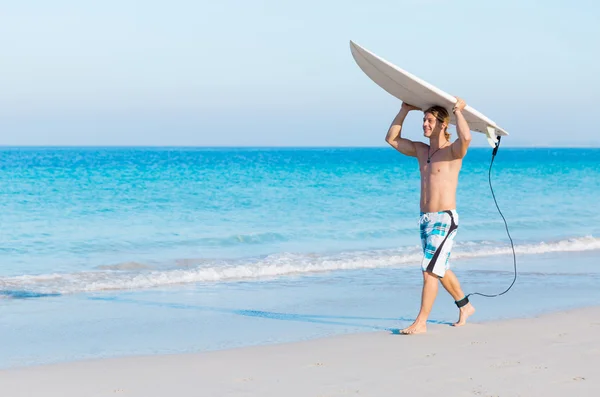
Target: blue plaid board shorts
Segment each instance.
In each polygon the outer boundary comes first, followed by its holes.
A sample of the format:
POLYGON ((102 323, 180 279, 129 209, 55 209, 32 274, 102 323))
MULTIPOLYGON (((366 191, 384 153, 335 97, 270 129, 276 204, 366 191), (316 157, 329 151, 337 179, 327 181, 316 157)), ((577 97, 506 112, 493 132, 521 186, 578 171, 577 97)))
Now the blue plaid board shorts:
POLYGON ((423 257, 421 267, 424 272, 430 272, 440 277, 444 277, 445 273, 449 268, 449 260, 453 244, 453 241, 457 231, 459 218, 456 210, 446 210, 448 211, 430 212, 422 212, 419 220, 420 232, 423 250, 423 257))

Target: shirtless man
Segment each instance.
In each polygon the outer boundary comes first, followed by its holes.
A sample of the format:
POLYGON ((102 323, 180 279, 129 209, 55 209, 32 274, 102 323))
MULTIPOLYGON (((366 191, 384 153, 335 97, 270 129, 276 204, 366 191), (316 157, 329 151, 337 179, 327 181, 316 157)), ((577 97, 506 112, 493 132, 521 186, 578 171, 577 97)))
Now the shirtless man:
POLYGON ((470 129, 462 113, 466 103, 461 99, 456 97, 457 101, 453 109, 456 119, 458 137, 452 144, 447 129, 450 119, 447 111, 444 107, 435 106, 424 111, 423 126, 424 137, 429 138, 429 145, 401 137, 402 124, 410 110, 423 110, 403 102, 400 112, 393 121, 386 136, 386 142, 403 154, 417 158, 421 175, 420 218, 420 227, 423 255, 421 266, 423 273, 423 286, 420 311, 414 323, 400 332, 404 334, 413 334, 426 332, 426 323, 438 291, 438 279, 453 298, 459 309, 459 319, 453 326, 461 326, 465 324, 468 317, 474 313, 475 309, 465 296, 455 275, 449 268, 449 259, 453 241, 459 221, 456 209, 456 194, 459 173, 471 139, 470 129))

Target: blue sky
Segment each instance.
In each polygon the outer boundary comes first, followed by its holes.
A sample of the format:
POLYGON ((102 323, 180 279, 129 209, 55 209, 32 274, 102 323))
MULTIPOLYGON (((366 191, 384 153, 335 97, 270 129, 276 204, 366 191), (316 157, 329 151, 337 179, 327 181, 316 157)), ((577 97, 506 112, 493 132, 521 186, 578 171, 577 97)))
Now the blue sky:
MULTIPOLYGON (((383 146, 385 133, 401 104, 366 77, 351 58, 348 40, 353 40, 386 59, 450 93, 459 96, 510 132, 503 146, 600 146, 596 93, 600 91, 600 31, 598 2, 590 1, 447 1, 329 0, 197 1, 186 0, 156 1, 106 0, 102 2, 58 1, 3 2, 0 17, 0 41, 2 48, 0 95, 1 145, 134 145, 257 146, 383 146)), ((405 136, 421 141, 420 114, 411 114, 405 124, 405 136)), ((484 136, 477 133, 473 145, 486 146, 484 136)))

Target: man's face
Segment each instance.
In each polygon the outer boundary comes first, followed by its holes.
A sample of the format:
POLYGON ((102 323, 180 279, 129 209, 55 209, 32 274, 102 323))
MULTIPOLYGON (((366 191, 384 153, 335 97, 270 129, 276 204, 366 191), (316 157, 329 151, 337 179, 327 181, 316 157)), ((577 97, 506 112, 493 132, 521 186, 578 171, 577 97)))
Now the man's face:
POLYGON ((423 119, 423 128, 424 136, 429 138, 430 137, 435 133, 439 133, 441 129, 441 123, 430 113, 425 113, 423 119))

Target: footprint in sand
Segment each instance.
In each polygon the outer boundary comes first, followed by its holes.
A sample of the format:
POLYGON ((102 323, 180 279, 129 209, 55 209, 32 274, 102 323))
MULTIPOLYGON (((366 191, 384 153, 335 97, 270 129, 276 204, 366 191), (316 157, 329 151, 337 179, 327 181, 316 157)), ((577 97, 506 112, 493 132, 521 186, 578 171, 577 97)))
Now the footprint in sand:
POLYGON ((515 366, 521 364, 520 361, 504 361, 502 362, 490 365, 490 367, 498 368, 502 368, 515 366))
POLYGON ((494 395, 488 394, 485 392, 478 390, 473 390, 472 393, 477 396, 484 395, 484 392, 486 397, 499 397, 498 395, 494 395))
POLYGON ((306 365, 306 367, 321 367, 325 366, 325 364, 321 362, 317 362, 313 363, 306 365))

